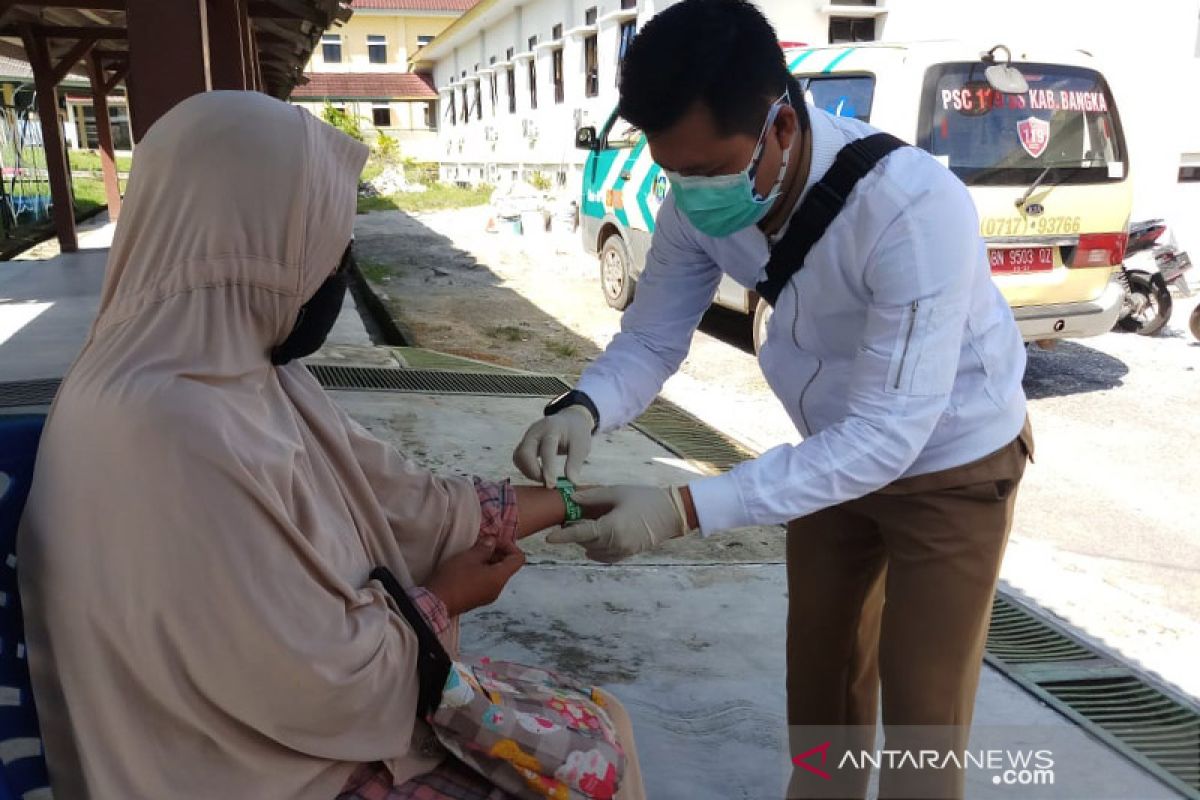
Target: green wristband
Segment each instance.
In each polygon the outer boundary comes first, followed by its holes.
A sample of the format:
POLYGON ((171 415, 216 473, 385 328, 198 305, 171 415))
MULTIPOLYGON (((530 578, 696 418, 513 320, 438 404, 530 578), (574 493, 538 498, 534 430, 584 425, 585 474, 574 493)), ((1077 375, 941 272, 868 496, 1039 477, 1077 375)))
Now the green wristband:
POLYGON ((576 488, 570 480, 564 477, 561 477, 557 480, 556 487, 562 498, 566 509, 566 522, 573 522, 583 519, 583 512, 581 506, 575 502, 573 496, 576 488))

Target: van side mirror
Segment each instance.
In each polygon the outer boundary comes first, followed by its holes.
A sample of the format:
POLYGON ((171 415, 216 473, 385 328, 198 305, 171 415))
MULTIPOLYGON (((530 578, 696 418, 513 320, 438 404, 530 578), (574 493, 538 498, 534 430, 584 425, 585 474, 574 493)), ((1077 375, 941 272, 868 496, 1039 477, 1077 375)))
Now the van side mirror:
POLYGON ((576 130, 575 145, 578 149, 593 150, 597 149, 597 132, 594 126, 585 126, 576 130))

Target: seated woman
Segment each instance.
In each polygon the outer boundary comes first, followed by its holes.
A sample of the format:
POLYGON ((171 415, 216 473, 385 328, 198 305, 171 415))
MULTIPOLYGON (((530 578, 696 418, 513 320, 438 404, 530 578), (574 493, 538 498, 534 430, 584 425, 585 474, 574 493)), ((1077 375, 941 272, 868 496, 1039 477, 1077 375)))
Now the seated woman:
MULTIPOLYGON (((437 477, 412 465, 341 412, 297 359, 320 346, 342 303, 342 259, 352 234, 357 182, 367 149, 306 112, 256 93, 218 92, 189 98, 161 119, 142 141, 109 259, 98 317, 50 412, 18 543, 30 664, 54 791, 61 798, 499 798, 505 796, 444 756, 417 715, 417 637, 368 572, 382 565, 395 574, 453 649, 447 619, 493 600, 524 561, 513 539, 563 521, 563 502, 553 491, 437 477)), ((610 706, 625 739, 629 767, 619 798, 643 796, 627 718, 615 702, 610 706)))

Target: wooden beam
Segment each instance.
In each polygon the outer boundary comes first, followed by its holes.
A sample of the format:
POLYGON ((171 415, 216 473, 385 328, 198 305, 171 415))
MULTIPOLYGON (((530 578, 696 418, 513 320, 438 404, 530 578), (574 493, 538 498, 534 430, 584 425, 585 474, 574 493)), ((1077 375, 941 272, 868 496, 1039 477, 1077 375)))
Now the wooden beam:
POLYGON ((52 216, 62 252, 73 252, 78 249, 72 187, 62 129, 59 118, 56 85, 52 80, 53 67, 45 39, 39 35, 33 26, 25 25, 21 33, 27 56, 34 73, 38 110, 52 201, 52 216))
POLYGON ((36 26, 22 25, 18 26, 8 26, 0 30, 0 36, 23 37, 25 29, 29 28, 34 33, 44 39, 73 39, 94 38, 98 40, 122 40, 127 39, 127 29, 123 27, 109 26, 36 26))
POLYGON ((263 0, 253 4, 256 7, 265 7, 262 14, 256 13, 252 8, 250 16, 259 17, 268 17, 274 14, 285 13, 287 18, 308 20, 326 26, 332 21, 329 16, 318 9, 301 0, 263 0))
POLYGON ((108 78, 103 87, 106 95, 110 94, 116 87, 127 75, 129 71, 129 66, 127 63, 118 67, 108 78))
POLYGON ((96 38, 85 38, 80 40, 67 52, 53 69, 51 77, 54 84, 61 82, 75 65, 82 59, 91 52, 97 43, 96 38))
POLYGON ((43 8, 55 8, 112 11, 125 11, 125 0, 18 0, 18 4, 25 4, 43 8))
POLYGON ((115 161, 111 123, 108 107, 108 90, 104 79, 103 66, 96 54, 92 52, 86 60, 93 98, 93 108, 110 220, 115 222, 119 216, 121 204, 119 177, 115 161))

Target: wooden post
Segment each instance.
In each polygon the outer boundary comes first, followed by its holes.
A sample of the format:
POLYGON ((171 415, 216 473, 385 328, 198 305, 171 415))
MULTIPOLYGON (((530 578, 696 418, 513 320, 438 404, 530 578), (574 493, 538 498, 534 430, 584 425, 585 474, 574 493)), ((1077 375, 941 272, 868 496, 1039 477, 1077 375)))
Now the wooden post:
POLYGON ((245 54, 243 23, 243 0, 207 0, 208 40, 209 44, 211 85, 212 90, 224 89, 243 90, 249 87, 245 54))
POLYGON ((239 4, 240 28, 242 36, 243 62, 246 74, 246 89, 260 90, 256 66, 256 56, 254 46, 254 39, 253 24, 249 15, 249 0, 240 0, 239 4))
POLYGON ((34 73, 37 102, 53 206, 52 215, 61 250, 65 252, 75 252, 78 248, 72 187, 67 157, 58 110, 56 84, 53 80, 55 66, 51 61, 46 41, 29 26, 23 26, 22 33, 25 50, 34 73))
POLYGON ((206 0, 128 0, 126 12, 130 58, 130 72, 127 83, 134 140, 139 142, 153 123, 180 101, 211 88, 208 57, 206 0))
POLYGON ((120 215, 121 197, 118 172, 115 160, 111 125, 108 104, 109 82, 106 77, 98 56, 94 51, 87 57, 87 66, 92 91, 94 112, 106 195, 110 220, 115 222, 120 215))

